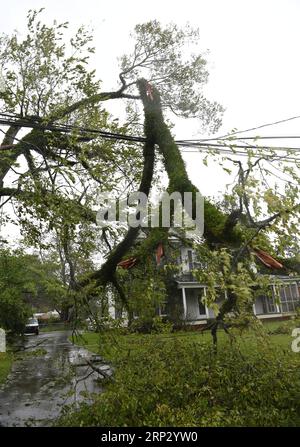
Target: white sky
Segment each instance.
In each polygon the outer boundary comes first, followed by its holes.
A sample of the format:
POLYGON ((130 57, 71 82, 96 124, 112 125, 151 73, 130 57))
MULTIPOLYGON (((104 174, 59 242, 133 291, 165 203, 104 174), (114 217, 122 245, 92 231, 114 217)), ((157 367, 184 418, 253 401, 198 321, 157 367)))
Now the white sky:
POLYGON ((10 0, 1 8, 0 31, 10 33, 13 29, 24 30, 26 12, 31 8, 46 7, 43 17, 48 20, 69 21, 74 28, 82 24, 94 27, 99 74, 104 82, 104 87, 115 87, 117 80, 117 57, 128 50, 128 36, 134 25, 152 19, 157 19, 163 22, 172 21, 179 24, 189 23, 200 28, 201 47, 210 50, 210 73, 209 90, 212 96, 227 108, 224 120, 224 129, 250 127, 265 121, 271 121, 299 113, 300 90, 298 86, 300 76, 300 62, 299 53, 300 31, 299 23, 300 11, 300 0, 188 0, 177 2, 170 0, 149 0, 105 1, 87 0, 83 1, 69 0, 10 0))
MULTIPOLYGON (((28 9, 46 7, 42 17, 48 21, 69 21, 72 27, 76 28, 82 24, 93 27, 95 37, 96 59, 98 75, 103 81, 103 89, 116 88, 118 84, 118 74, 117 57, 129 50, 129 34, 135 25, 155 18, 165 23, 172 21, 182 26, 187 22, 200 29, 200 43, 203 50, 209 49, 209 65, 210 77, 206 96, 221 103, 226 109, 220 134, 226 133, 234 128, 243 129, 278 120, 300 114, 300 62, 299 53, 300 31, 299 21, 300 15, 300 0, 186 0, 178 2, 170 0, 137 0, 117 1, 87 0, 83 1, 71 0, 11 0, 5 3, 1 0, 0 31, 8 33, 15 29, 23 31, 28 9)), ((192 154, 185 154, 187 167, 192 179, 204 194, 214 194, 223 189, 226 176, 215 165, 208 169, 201 166, 199 156, 192 154)), ((300 135, 300 119, 262 130, 259 135, 300 135)), ((196 126, 192 127, 188 124, 176 127, 177 138, 190 138, 201 137, 196 126)))

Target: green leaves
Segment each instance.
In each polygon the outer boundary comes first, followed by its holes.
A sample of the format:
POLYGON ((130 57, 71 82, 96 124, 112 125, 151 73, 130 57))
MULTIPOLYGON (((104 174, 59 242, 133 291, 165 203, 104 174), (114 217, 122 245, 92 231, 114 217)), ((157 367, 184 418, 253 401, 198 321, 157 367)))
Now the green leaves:
POLYGON ((99 87, 99 83, 95 78, 95 73, 88 69, 89 54, 94 51, 90 46, 93 37, 82 26, 71 40, 69 45, 61 42, 65 39, 65 31, 68 27, 68 22, 59 24, 55 22, 52 27, 42 24, 38 19, 43 9, 38 11, 34 10, 29 11, 27 25, 29 34, 21 40, 18 34, 10 36, 2 35, 0 42, 0 60, 6 82, 6 91, 0 95, 2 102, 2 107, 8 106, 10 112, 20 113, 22 115, 33 115, 42 117, 63 103, 88 94, 95 93, 99 87))
POLYGON ((181 28, 174 24, 170 24, 164 27, 156 20, 136 26, 132 36, 134 40, 134 51, 130 54, 124 55, 121 59, 122 76, 129 84, 133 83, 139 78, 144 78, 156 85, 160 90, 163 106, 178 115, 184 117, 198 117, 204 127, 216 132, 220 125, 223 109, 218 103, 207 100, 203 94, 203 86, 207 83, 208 73, 206 66, 207 62, 201 54, 193 54, 192 50, 198 51, 199 31, 188 26, 181 28))
POLYGON ((28 305, 26 305, 23 299, 23 292, 33 290, 32 278, 27 270, 25 261, 27 256, 18 255, 14 255, 7 250, 2 249, 0 252, 0 326, 12 333, 20 333, 23 329, 28 316, 30 316, 30 309, 28 305))
POLYGON ((95 398, 91 406, 82 405, 76 412, 69 411, 59 425, 76 426, 80 420, 82 426, 154 426, 158 427, 257 426, 298 426, 300 414, 299 399, 299 359, 269 343, 271 337, 260 338, 250 331, 244 335, 242 341, 235 339, 227 340, 222 332, 222 349, 214 354, 207 335, 193 332, 141 336, 122 334, 111 331, 98 339, 96 334, 90 345, 98 343, 101 354, 114 365, 114 381, 107 383, 102 393, 95 398))

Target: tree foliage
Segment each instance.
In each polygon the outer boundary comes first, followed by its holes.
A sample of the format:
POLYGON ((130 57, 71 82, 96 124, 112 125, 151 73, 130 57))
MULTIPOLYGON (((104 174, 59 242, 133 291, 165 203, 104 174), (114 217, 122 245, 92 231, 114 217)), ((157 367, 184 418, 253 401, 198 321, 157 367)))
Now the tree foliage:
POLYGON ((222 348, 216 355, 209 343, 197 335, 154 335, 135 338, 129 335, 118 336, 118 343, 112 343, 112 336, 101 336, 100 353, 113 363, 115 370, 115 380, 107 383, 104 392, 96 396, 92 405, 81 405, 79 411, 72 408, 65 408, 65 415, 58 424, 65 426, 94 426, 107 427, 142 426, 164 427, 251 426, 298 426, 300 414, 298 395, 299 391, 299 360, 296 355, 270 345, 270 341, 262 332, 259 338, 248 332, 243 342, 239 336, 230 343, 222 342, 222 348))
POLYGON ((62 300, 62 296, 64 292, 63 286, 56 276, 56 267, 53 263, 49 262, 42 263, 37 256, 24 253, 20 250, 13 252, 6 249, 0 249, 0 256, 0 326, 12 334, 19 334, 23 332, 28 317, 32 315, 33 309, 40 310, 48 310, 54 306, 59 308, 62 300))
POLYGON ((199 30, 190 27, 180 28, 176 24, 171 24, 164 27, 157 20, 137 25, 132 36, 134 43, 134 49, 132 53, 121 58, 121 70, 120 77, 123 83, 127 83, 132 91, 136 93, 136 79, 144 78, 159 88, 163 107, 170 110, 178 115, 186 118, 191 117, 197 117, 201 123, 212 131, 216 131, 220 126, 223 109, 218 103, 207 100, 204 95, 203 88, 207 82, 209 74, 206 67, 208 61, 200 54, 193 54, 189 48, 198 50, 199 36, 199 30))

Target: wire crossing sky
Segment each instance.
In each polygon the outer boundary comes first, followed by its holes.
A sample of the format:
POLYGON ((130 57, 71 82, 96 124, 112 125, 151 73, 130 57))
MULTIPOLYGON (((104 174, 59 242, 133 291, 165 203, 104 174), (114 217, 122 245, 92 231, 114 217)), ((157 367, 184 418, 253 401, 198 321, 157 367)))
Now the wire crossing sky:
MULTIPOLYGON (((279 146, 275 147, 270 145, 266 146, 249 144, 238 144, 234 141, 242 141, 243 137, 237 139, 232 137, 233 133, 228 135, 207 140, 191 140, 174 140, 183 152, 196 152, 183 148, 197 148, 203 151, 207 151, 211 149, 221 153, 231 153, 237 155, 247 156, 247 150, 252 149, 260 150, 281 151, 291 152, 295 153, 300 152, 300 148, 292 147, 283 147, 279 146), (205 141, 220 141, 217 143, 209 142, 205 144, 205 141), (232 150, 225 150, 226 147, 232 150), (239 149, 245 149, 241 152, 239 149)), ((87 140, 91 134, 99 136, 105 139, 112 139, 118 141, 130 141, 143 143, 146 138, 137 136, 110 132, 99 129, 89 128, 72 125, 59 124, 43 125, 38 121, 27 117, 23 118, 15 114, 10 114, 0 113, 0 125, 8 126, 13 125, 17 122, 24 127, 67 133, 71 133, 74 129, 80 135, 86 136, 87 140)), ((252 131, 263 127, 275 125, 300 117, 300 116, 285 119, 279 122, 265 124, 251 129, 252 131)), ((262 137, 262 138, 273 139, 300 138, 300 136, 292 136, 272 137, 262 137)), ((291 161, 300 159, 296 157, 281 156, 281 160, 291 161)), ((257 137, 247 137, 244 139, 260 139, 257 137)), ((235 134, 249 131, 248 130, 236 132, 235 134)), ((3 147, 2 150, 11 149, 3 147)), ((20 141, 17 137, 15 141, 20 141)), ((260 151, 257 156, 260 156, 260 151)))

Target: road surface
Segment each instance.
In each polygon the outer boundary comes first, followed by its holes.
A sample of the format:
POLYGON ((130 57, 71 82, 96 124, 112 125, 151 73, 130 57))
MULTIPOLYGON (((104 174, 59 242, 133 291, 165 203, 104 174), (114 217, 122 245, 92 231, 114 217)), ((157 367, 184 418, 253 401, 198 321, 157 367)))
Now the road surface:
MULTIPOLYGON (((0 389, 0 426, 51 426, 54 419, 60 415, 63 405, 75 405, 84 399, 87 399, 85 391, 92 393, 101 391, 99 383, 99 375, 87 366, 77 366, 83 364, 85 356, 90 358, 90 353, 83 348, 74 345, 68 341, 69 332, 57 332, 43 333, 38 336, 28 336, 25 343, 26 351, 34 350, 38 348, 43 348, 48 352, 44 355, 25 358, 14 363, 12 370, 6 382, 0 389), (43 343, 36 347, 39 342, 43 343)), ((104 369, 108 369, 107 365, 104 369)))

